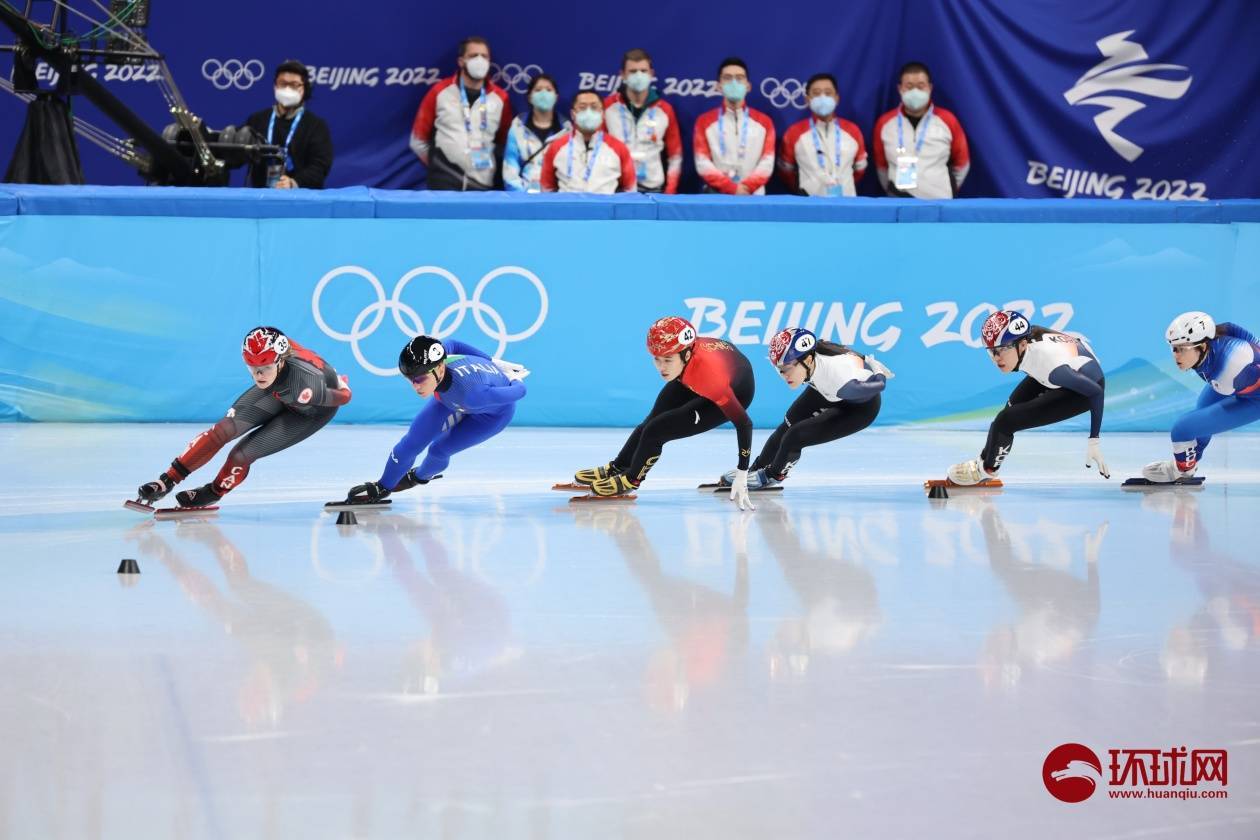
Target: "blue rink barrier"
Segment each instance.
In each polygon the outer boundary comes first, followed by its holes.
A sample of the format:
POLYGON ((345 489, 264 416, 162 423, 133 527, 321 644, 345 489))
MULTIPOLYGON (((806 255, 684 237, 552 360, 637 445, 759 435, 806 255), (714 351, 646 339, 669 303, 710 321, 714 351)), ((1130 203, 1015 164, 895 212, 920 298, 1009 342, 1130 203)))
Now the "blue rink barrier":
POLYGON ((217 417, 249 383, 238 353, 240 336, 256 323, 274 324, 349 375, 355 398, 338 416, 353 423, 409 421, 419 404, 394 367, 400 347, 417 331, 456 337, 532 369, 516 422, 537 425, 634 425, 646 412, 661 383, 642 346, 648 324, 665 313, 687 315, 703 334, 729 339, 751 357, 760 382, 751 415, 761 427, 776 424, 793 396, 765 360, 765 343, 783 326, 804 323, 824 337, 874 352, 897 373, 884 400, 880 423, 932 422, 948 429, 984 426, 1019 378, 1000 374, 979 349, 978 327, 995 307, 1020 309, 1039 324, 1088 336, 1108 375, 1107 430, 1162 430, 1191 403, 1200 381, 1175 370, 1161 335, 1177 312, 1197 309, 1260 328, 1260 201, 1172 202, 1027 200, 904 201, 887 199, 818 200, 793 197, 474 195, 397 192, 350 188, 320 192, 110 187, 36 187, 0 186, 0 416, 6 419, 94 421, 204 421, 217 417))

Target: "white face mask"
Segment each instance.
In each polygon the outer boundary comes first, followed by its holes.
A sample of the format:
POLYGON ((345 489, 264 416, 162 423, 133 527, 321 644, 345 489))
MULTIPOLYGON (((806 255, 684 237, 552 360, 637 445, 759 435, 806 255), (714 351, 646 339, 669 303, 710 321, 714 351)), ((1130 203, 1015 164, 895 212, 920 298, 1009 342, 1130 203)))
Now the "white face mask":
POLYGON ((927 91, 917 88, 913 88, 902 92, 901 97, 904 105, 911 110, 917 110, 921 109, 927 105, 930 99, 930 95, 927 91))
POLYGON ((490 64, 489 59, 483 56, 475 56, 465 61, 465 70, 470 77, 476 80, 483 80, 488 73, 490 64))
POLYGON ((636 70, 628 74, 625 81, 627 88, 635 92, 642 92, 647 90, 651 84, 651 74, 646 71, 640 71, 636 70))
POLYGON ((287 108, 295 106, 302 101, 302 93, 294 89, 283 87, 275 87, 275 98, 277 103, 283 107, 287 108))
POLYGON ((575 113, 575 120, 580 129, 584 131, 593 132, 600 128, 603 124, 603 117, 602 110, 594 108, 587 108, 575 113))

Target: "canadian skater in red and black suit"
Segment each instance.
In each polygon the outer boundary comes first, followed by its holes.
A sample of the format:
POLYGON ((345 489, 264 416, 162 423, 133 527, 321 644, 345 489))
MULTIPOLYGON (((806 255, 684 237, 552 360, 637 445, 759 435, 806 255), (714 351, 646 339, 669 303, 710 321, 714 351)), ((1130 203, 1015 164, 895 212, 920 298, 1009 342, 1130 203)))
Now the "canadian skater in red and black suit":
POLYGON ((205 464, 228 442, 245 436, 232 450, 213 481, 200 487, 179 492, 176 497, 180 507, 204 507, 216 505, 225 494, 244 481, 254 461, 290 447, 313 435, 334 417, 339 407, 350 402, 351 392, 344 377, 339 377, 334 368, 313 352, 297 344, 274 327, 261 326, 249 331, 242 344, 242 356, 254 382, 236 401, 223 419, 196 437, 157 479, 138 488, 138 501, 151 505, 168 494, 175 486, 205 464))

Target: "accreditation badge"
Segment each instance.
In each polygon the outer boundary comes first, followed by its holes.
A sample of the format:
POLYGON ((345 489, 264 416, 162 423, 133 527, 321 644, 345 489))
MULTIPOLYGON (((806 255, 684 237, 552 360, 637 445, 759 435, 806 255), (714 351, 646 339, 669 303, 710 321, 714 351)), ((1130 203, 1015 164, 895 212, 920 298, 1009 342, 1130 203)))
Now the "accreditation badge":
POLYGON ((902 154, 895 158, 895 173, 894 184, 897 189, 904 191, 914 190, 917 186, 917 172, 918 156, 902 154))

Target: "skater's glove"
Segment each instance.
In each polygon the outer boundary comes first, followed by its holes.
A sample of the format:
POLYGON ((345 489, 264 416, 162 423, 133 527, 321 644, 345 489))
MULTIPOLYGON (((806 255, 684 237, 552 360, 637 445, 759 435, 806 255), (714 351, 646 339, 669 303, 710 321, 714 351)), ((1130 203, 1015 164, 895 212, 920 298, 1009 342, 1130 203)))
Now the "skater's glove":
POLYGON ((373 503, 384 499, 389 496, 391 492, 378 482, 369 482, 352 487, 347 495, 347 501, 358 503, 373 503))
POLYGON ((395 486, 392 492, 401 492, 412 488, 418 485, 423 485, 431 481, 442 477, 442 474, 438 474, 429 479, 420 479, 413 468, 404 475, 395 486))
POLYGON ((1099 438, 1090 438, 1088 441, 1086 465, 1087 469, 1096 466, 1100 475, 1106 479, 1110 479, 1110 473, 1102 455, 1099 438))
POLYGON ((735 476, 731 488, 730 499, 736 503, 740 510, 755 510, 749 496, 748 483, 748 470, 736 469, 735 476))
POLYGON ((492 363, 510 380, 515 381, 524 380, 531 372, 522 365, 501 359, 495 358, 492 363))
POLYGON ((865 359, 866 365, 872 372, 884 375, 886 379, 890 380, 895 378, 895 374, 885 365, 881 362, 877 360, 873 354, 866 354, 865 359))

